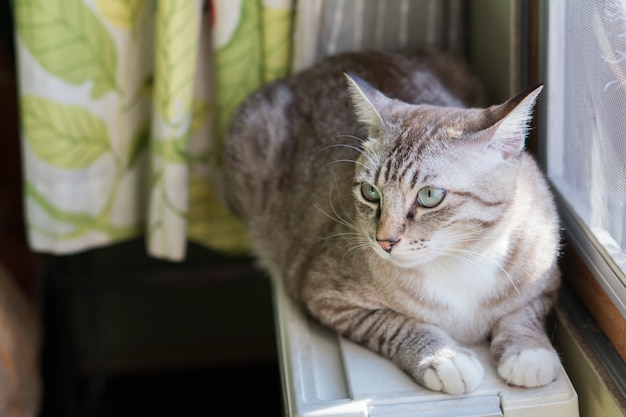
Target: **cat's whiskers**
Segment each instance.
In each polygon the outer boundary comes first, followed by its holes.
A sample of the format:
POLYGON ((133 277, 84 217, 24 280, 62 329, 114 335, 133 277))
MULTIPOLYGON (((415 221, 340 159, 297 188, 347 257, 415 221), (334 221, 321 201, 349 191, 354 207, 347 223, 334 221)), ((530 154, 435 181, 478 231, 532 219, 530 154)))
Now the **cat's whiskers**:
POLYGON ((367 166, 359 161, 347 159, 340 159, 338 160, 332 161, 325 165, 325 169, 326 168, 333 165, 337 163, 345 162, 352 163, 360 165, 364 168, 367 168, 367 166))
MULTIPOLYGON (((334 148, 345 148, 352 149, 356 151, 360 154, 367 158, 370 164, 374 166, 379 166, 380 162, 377 160, 375 160, 362 149, 356 146, 347 144, 332 144, 334 145, 329 145, 323 148, 323 150, 334 148)), ((357 160, 345 159, 339 159, 341 160, 330 161, 326 166, 332 165, 337 162, 352 162, 360 165, 365 168, 367 168, 367 166, 357 160)))
MULTIPOLYGON (((370 281, 375 288, 381 293, 386 293, 387 291, 386 287, 393 285, 394 279, 385 279, 381 280, 376 278, 375 274, 371 274, 370 281)), ((372 263, 376 261, 379 256, 376 252, 372 250, 368 252, 367 261, 368 265, 372 265, 372 263)))
POLYGON ((520 291, 513 279, 506 269, 500 264, 500 262, 492 257, 489 252, 494 252, 492 251, 480 252, 469 250, 457 248, 453 248, 447 252, 448 256, 452 257, 457 256, 460 261, 461 257, 466 258, 462 255, 470 255, 465 259, 468 261, 472 261, 475 268, 480 268, 479 262, 484 259, 490 262, 502 271, 516 291, 519 295, 520 291), (454 252, 460 253, 461 255, 453 255, 454 252))
POLYGON ((348 246, 344 252, 342 259, 342 265, 345 258, 350 252, 356 252, 363 251, 370 248, 370 246, 369 242, 361 240, 355 239, 355 241, 349 246, 348 246))
POLYGON ((317 205, 314 206, 322 213, 330 219, 354 231, 350 232, 339 232, 331 234, 320 239, 317 241, 319 242, 336 238, 346 238, 349 244, 343 254, 341 263, 343 264, 347 255, 351 252, 358 252, 369 248, 370 244, 366 237, 362 233, 361 229, 351 222, 351 220, 342 200, 340 199, 341 208, 343 215, 339 213, 333 201, 333 192, 336 186, 336 180, 329 190, 329 205, 333 214, 328 213, 317 205))
POLYGON ((452 245, 468 243, 476 243, 485 241, 490 242, 492 242, 494 238, 493 236, 478 236, 476 237, 467 237, 461 238, 449 239, 445 241, 445 244, 449 246, 452 245))
MULTIPOLYGON (((479 235, 471 236, 467 236, 467 234, 462 235, 455 233, 456 236, 447 236, 443 242, 446 247, 450 247, 459 244, 467 244, 485 242, 494 242, 494 233, 491 232, 498 230, 498 225, 493 225, 491 226, 480 229, 479 235)), ((510 233, 509 237, 514 237, 518 235, 514 233, 510 233)), ((486 220, 485 222, 477 223, 479 225, 488 223, 486 220)))
POLYGON ((335 238, 346 237, 351 236, 358 237, 362 235, 361 233, 355 232, 336 232, 338 233, 331 234, 321 238, 316 241, 319 242, 329 240, 335 238))
MULTIPOLYGON (((334 235, 346 236, 351 238, 346 239, 347 243, 346 248, 342 256, 341 263, 342 269, 348 255, 352 253, 356 257, 360 253, 362 254, 371 248, 371 243, 363 233, 347 232, 345 233, 338 233, 334 235)), ((370 257, 373 251, 369 251, 370 257)))
POLYGON ((354 139, 362 143, 366 142, 366 139, 360 137, 355 135, 347 134, 340 134, 328 139, 329 141, 344 137, 347 138, 354 139))
POLYGON ((447 272, 443 266, 444 265, 441 265, 439 261, 440 257, 436 257, 431 261, 431 264, 438 268, 441 272, 443 274, 447 274, 447 272))
MULTIPOLYGON (((376 154, 373 155, 375 159, 362 148, 350 144, 344 143, 335 144, 326 146, 321 150, 337 147, 344 147, 355 150, 360 154, 366 157, 371 164, 376 167, 381 165, 380 155, 376 154)), ((358 141, 362 144, 366 143, 368 139, 361 138, 357 136, 348 134, 341 134, 329 139, 329 141, 337 139, 343 137, 354 139, 358 141)))
MULTIPOLYGON (((338 198, 341 210, 344 216, 350 219, 350 223, 354 225, 354 222, 351 217, 352 211, 347 210, 344 204, 344 199, 338 198)), ((341 194, 339 190, 336 176, 333 173, 333 183, 331 187, 331 193, 333 188, 337 186, 337 195, 341 198, 341 194)), ((335 209, 332 198, 332 196, 330 200, 330 205, 334 212, 338 217, 343 218, 335 209)), ((354 207, 351 204, 350 207, 354 207)))
POLYGON ((323 209, 317 205, 314 205, 314 207, 327 217, 332 220, 349 228, 350 229, 357 231, 359 230, 356 226, 339 217, 337 218, 328 213, 323 209))
POLYGON ((360 228, 358 228, 350 217, 350 213, 346 209, 341 198, 341 193, 339 189, 336 176, 333 175, 333 182, 331 185, 329 192, 329 205, 332 210, 334 215, 339 219, 346 225, 351 225, 350 228, 354 230, 360 231, 360 228), (343 216, 338 212, 333 201, 333 193, 335 190, 343 213, 343 216))
MULTIPOLYGON (((337 184, 336 177, 335 180, 332 184, 329 190, 328 200, 330 209, 332 210, 332 214, 328 213, 322 208, 315 204, 314 203, 314 207, 327 217, 332 220, 356 232, 360 232, 360 228, 355 225, 349 217, 342 202, 341 204, 345 217, 348 217, 348 219, 344 218, 337 210, 333 202, 333 192, 337 184)), ((361 233, 354 233, 357 234, 361 233)), ((339 192, 336 193, 339 194, 339 192)))
POLYGON ((476 259, 475 258, 463 256, 458 254, 452 253, 449 250, 445 251, 442 250, 437 252, 442 256, 437 256, 430 262, 434 262, 445 274, 447 271, 443 265, 439 261, 446 257, 459 261, 468 266, 474 269, 479 270, 481 269, 476 259))

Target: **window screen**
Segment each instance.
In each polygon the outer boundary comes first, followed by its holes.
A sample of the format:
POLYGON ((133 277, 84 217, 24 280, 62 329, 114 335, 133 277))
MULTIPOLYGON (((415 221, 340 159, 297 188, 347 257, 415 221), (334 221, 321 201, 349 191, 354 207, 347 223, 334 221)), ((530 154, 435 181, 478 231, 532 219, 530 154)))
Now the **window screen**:
POLYGON ((548 97, 547 165, 549 177, 562 200, 564 225, 569 234, 585 253, 585 257, 593 263, 593 269, 602 271, 600 282, 626 318, 626 290, 624 276, 626 269, 626 0, 550 0, 549 8, 548 77, 547 81, 548 97))

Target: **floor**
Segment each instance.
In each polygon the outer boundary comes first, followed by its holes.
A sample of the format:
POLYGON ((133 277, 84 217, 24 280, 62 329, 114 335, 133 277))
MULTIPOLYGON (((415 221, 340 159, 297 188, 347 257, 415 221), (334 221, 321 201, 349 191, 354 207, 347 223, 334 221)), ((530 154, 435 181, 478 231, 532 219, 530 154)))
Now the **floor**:
POLYGON ((194 245, 189 247, 188 258, 183 264, 164 263, 147 257, 141 241, 132 241, 71 256, 51 258, 44 300, 45 343, 42 360, 46 393, 42 417, 106 417, 250 415, 282 416, 282 397, 274 329, 270 282, 245 259, 229 259, 194 245))
MULTIPOLYGON (((140 417, 144 416, 161 417, 183 416, 187 417, 214 416, 282 416, 282 404, 278 369, 275 362, 257 362, 255 363, 243 363, 226 367, 214 367, 164 372, 149 373, 131 376, 115 377, 108 380, 104 397, 96 412, 87 413, 93 417, 140 417)), ((45 403, 41 417, 65 416, 60 412, 50 409, 50 403, 45 403)))
POLYGON ((211 368, 122 378, 111 381, 107 394, 107 399, 99 416, 105 417, 168 416, 250 416, 254 415, 265 416, 280 416, 282 411, 279 375, 276 363, 252 363, 222 368, 211 368))

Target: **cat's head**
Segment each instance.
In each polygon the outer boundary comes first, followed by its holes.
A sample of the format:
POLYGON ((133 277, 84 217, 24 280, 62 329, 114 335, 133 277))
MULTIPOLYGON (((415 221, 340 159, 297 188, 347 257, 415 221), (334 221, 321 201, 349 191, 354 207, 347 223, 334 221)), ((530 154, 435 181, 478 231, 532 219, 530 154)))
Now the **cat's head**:
POLYGON ((409 104, 386 96, 363 80, 346 73, 358 120, 369 128, 369 134, 356 165, 354 193, 357 221, 375 252, 383 258, 403 267, 415 267, 445 255, 460 258, 486 242, 512 200, 527 128, 534 103, 542 87, 520 95, 501 105, 482 109, 468 109, 409 104))

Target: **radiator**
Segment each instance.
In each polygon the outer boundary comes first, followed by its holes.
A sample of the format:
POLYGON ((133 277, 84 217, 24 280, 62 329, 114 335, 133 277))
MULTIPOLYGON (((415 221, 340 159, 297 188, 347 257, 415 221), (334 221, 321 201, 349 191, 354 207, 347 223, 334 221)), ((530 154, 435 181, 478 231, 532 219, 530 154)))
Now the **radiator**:
POLYGON ((275 278, 272 282, 280 364, 283 389, 285 415, 289 417, 397 417, 420 416, 488 417, 495 416, 518 417, 579 417, 577 395, 565 371, 552 383, 544 387, 529 389, 508 386, 497 374, 486 343, 474 348, 485 369, 484 379, 476 391, 468 395, 455 396, 434 392, 418 386, 412 379, 388 360, 339 336, 307 317, 299 306, 292 302, 285 292, 281 279, 275 278))

